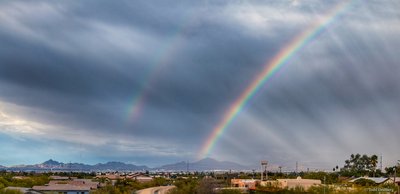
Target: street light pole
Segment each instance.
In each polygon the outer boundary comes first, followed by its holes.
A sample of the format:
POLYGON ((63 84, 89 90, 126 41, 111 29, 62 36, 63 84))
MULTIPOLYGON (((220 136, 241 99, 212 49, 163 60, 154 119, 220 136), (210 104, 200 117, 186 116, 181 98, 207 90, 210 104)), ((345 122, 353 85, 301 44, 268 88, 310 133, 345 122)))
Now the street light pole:
POLYGON ((394 169, 394 184, 397 188, 398 186, 396 183, 396 173, 397 175, 396 170, 397 166, 395 166, 394 169))
MULTIPOLYGON (((396 182, 394 178, 395 185, 396 183, 397 190, 397 194, 399 194, 400 193, 400 189, 398 184, 396 182)), ((395 178, 397 175, 396 170, 400 163, 400 159, 399 161, 398 159, 397 164, 395 168, 395 178)))

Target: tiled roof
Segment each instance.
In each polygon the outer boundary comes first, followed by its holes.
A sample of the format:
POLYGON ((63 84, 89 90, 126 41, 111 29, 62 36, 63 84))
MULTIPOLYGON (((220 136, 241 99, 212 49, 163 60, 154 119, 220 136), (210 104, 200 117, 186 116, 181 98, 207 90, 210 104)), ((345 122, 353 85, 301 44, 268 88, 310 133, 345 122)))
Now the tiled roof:
POLYGON ((355 179, 348 181, 350 182, 354 182, 360 179, 365 179, 373 181, 378 184, 380 184, 388 180, 390 178, 380 177, 358 177, 360 178, 355 178, 355 179))
POLYGON ((92 189, 90 185, 80 185, 62 184, 53 184, 55 185, 43 186, 35 186, 31 189, 38 191, 89 191, 92 189))

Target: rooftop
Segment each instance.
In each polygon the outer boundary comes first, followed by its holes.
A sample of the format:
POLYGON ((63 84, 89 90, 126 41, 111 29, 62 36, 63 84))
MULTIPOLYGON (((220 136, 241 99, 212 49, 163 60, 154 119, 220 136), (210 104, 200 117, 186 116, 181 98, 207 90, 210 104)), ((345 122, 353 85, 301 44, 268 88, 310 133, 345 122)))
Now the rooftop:
MULTIPOLYGON (((390 178, 380 177, 360 177, 353 179, 348 182, 351 182, 352 183, 356 181, 361 179, 365 179, 373 181, 378 184, 380 184, 388 180, 390 178)), ((396 181, 397 183, 397 180, 396 181)))
POLYGON ((35 186, 31 189, 38 191, 89 191, 93 188, 89 185, 80 185, 62 184, 53 184, 55 185, 41 186, 35 186))

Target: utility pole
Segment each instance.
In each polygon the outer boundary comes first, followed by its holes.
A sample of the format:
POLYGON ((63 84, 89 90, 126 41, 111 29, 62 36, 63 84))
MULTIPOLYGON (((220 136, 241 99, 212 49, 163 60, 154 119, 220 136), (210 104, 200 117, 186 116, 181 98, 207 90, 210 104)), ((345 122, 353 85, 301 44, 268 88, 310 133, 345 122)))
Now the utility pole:
POLYGON ((397 189, 397 193, 399 194, 400 193, 400 189, 398 184, 397 184, 395 180, 396 180, 397 173, 396 172, 397 167, 400 165, 400 160, 398 160, 395 167, 395 173, 394 178, 395 176, 394 181, 395 185, 396 184, 397 189))
POLYGON ((397 166, 394 166, 393 169, 394 169, 393 180, 394 185, 396 185, 396 170, 397 166))
POLYGON ((187 172, 186 170, 187 174, 189 174, 189 161, 187 161, 186 165, 187 163, 186 167, 187 169, 186 168, 187 172))
POLYGON ((397 164, 394 168, 394 183, 397 188, 398 188, 398 186, 396 182, 396 175, 397 173, 396 172, 397 164))
POLYGON ((295 172, 297 176, 298 170, 298 161, 296 161, 296 169, 295 172))

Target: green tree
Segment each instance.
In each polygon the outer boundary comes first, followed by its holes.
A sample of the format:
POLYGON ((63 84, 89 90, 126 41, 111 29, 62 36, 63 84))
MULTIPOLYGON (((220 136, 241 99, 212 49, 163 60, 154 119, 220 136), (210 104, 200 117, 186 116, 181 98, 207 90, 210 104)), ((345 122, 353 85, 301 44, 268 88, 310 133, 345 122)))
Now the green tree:
POLYGON ((396 166, 386 167, 385 169, 387 177, 388 176, 393 176, 396 168, 396 176, 399 177, 400 175, 400 166, 398 165, 396 166))
POLYGON ((321 183, 324 183, 324 180, 326 184, 338 183, 338 175, 335 173, 328 173, 320 171, 321 172, 309 172, 304 174, 303 178, 306 179, 317 179, 321 180, 321 183))
POLYGON ((189 178, 185 179, 181 178, 177 178, 179 179, 175 180, 174 185, 177 187, 169 192, 169 194, 195 194, 196 192, 196 188, 198 184, 198 180, 193 178, 189 178))
POLYGON ((370 164, 369 168, 373 171, 373 177, 375 177, 377 164, 378 164, 378 156, 376 155, 372 155, 370 158, 370 164))
POLYGON ((215 188, 216 188, 220 185, 219 184, 214 178, 203 178, 199 183, 196 188, 196 193, 199 194, 214 194, 216 193, 215 188))
POLYGON ((344 176, 363 176, 365 175, 374 176, 376 172, 376 168, 378 161, 378 157, 375 155, 369 156, 365 154, 361 155, 357 153, 358 154, 352 154, 350 155, 350 159, 345 160, 345 164, 340 173, 344 176))
POLYGON ((132 192, 125 191, 121 191, 119 187, 115 187, 110 184, 106 185, 106 186, 96 190, 89 192, 92 194, 127 194, 132 192))

